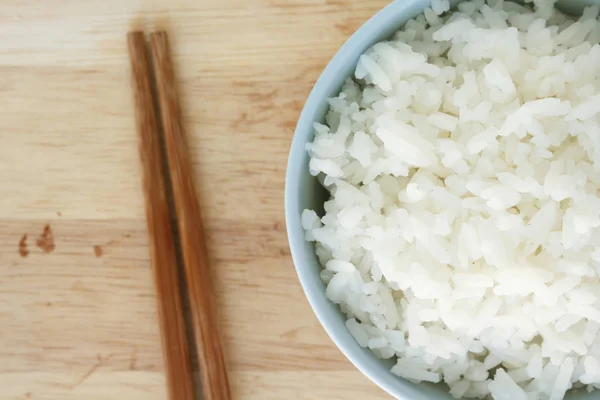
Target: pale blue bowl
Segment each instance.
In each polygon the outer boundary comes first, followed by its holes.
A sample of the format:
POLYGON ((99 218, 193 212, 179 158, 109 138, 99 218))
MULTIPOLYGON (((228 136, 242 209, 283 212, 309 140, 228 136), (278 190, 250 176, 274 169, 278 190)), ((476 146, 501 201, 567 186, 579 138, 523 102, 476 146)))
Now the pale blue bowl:
MULTIPOLYGON (((451 399, 447 387, 441 385, 413 384, 390 373, 392 362, 379 360, 369 351, 360 347, 345 327, 345 318, 337 306, 329 301, 325 295, 325 286, 319 276, 321 269, 312 244, 305 241, 300 218, 302 211, 307 208, 321 211, 328 195, 315 178, 308 173, 309 158, 304 145, 313 139, 313 122, 323 122, 328 108, 327 99, 338 94, 345 79, 352 75, 360 55, 375 43, 388 38, 406 22, 420 13, 430 4, 432 0, 396 0, 380 11, 355 32, 336 54, 319 77, 304 106, 295 131, 288 160, 285 191, 285 207, 287 230, 292 257, 302 286, 310 304, 323 327, 340 350, 362 373, 395 398, 405 400, 428 400, 451 399)), ((563 0, 558 2, 561 10, 574 14, 580 14, 583 7, 590 4, 599 4, 600 0, 563 0)), ((589 399, 600 399, 600 393, 574 393, 567 398, 580 400, 589 399)))

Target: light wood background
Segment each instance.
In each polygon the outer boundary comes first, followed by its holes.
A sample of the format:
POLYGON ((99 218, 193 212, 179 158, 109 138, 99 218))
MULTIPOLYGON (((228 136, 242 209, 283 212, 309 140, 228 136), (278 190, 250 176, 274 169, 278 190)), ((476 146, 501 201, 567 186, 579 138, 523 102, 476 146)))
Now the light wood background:
POLYGON ((334 346, 313 315, 295 275, 286 240, 283 206, 284 175, 288 149, 299 112, 320 71, 350 34, 387 2, 380 0, 3 0, 0 9, 0 399, 90 400, 95 399, 159 400, 165 398, 163 371, 149 261, 125 36, 130 27, 168 27, 176 55, 184 110, 207 230, 222 331, 235 399, 383 399, 388 397, 355 369, 334 346), (55 249, 47 253, 49 242, 35 244, 47 223, 51 227, 55 249), (28 235, 20 250, 18 245, 24 234, 28 235))

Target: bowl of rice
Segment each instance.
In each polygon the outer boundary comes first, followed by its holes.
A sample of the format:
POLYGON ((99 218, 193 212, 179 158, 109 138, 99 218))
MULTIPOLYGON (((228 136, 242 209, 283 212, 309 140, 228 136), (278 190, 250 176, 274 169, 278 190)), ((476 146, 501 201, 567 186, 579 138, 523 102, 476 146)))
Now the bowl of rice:
POLYGON ((344 44, 316 82, 299 119, 289 156, 285 194, 286 220, 291 251, 300 282, 317 317, 340 350, 363 373, 396 399, 488 398, 512 400, 600 398, 600 294, 600 1, 544 0, 521 3, 499 0, 449 2, 445 0, 397 0, 375 15, 344 44))

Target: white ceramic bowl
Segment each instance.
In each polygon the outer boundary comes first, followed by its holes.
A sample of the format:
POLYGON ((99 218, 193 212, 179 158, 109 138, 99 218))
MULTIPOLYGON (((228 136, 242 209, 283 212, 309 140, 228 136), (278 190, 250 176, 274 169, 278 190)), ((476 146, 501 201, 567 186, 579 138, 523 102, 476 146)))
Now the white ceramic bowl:
MULTIPOLYGON (((359 56, 372 45, 388 38, 406 22, 420 13, 430 4, 431 0, 395 0, 365 23, 341 48, 327 66, 316 83, 305 104, 296 128, 289 156, 286 178, 285 197, 286 220, 289 243, 294 263, 301 283, 310 304, 321 323, 331 338, 342 352, 358 369, 375 383, 395 398, 406 400, 429 400, 452 399, 444 385, 414 384, 391 374, 392 362, 377 359, 370 351, 360 347, 345 327, 345 318, 337 306, 329 301, 325 295, 325 286, 320 277, 321 267, 315 254, 313 244, 305 241, 300 218, 302 211, 307 208, 321 211, 328 195, 315 178, 309 174, 308 166, 309 158, 304 145, 313 139, 313 122, 323 122, 328 108, 327 99, 338 94, 345 79, 351 76, 355 69, 359 56)), ((600 4, 600 0, 563 0, 559 2, 559 9, 572 14, 579 14, 585 5, 600 4)), ((573 393, 567 398, 580 400, 589 399, 600 399, 600 392, 595 393, 573 393)))

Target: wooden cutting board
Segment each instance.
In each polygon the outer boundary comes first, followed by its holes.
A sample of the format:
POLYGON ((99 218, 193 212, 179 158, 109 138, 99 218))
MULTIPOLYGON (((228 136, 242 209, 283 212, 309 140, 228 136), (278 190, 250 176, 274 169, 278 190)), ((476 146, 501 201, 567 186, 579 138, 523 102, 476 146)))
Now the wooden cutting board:
POLYGON ((170 30, 178 67, 184 112, 207 232, 222 331, 234 399, 382 399, 388 397, 352 367, 326 335, 308 305, 295 274, 286 239, 283 206, 284 171, 293 130, 303 104, 320 71, 350 34, 385 4, 387 0, 92 0, 4 0, 0 9, 0 399, 152 400, 165 399, 163 370, 148 249, 125 36, 130 27, 162 27, 170 30))

